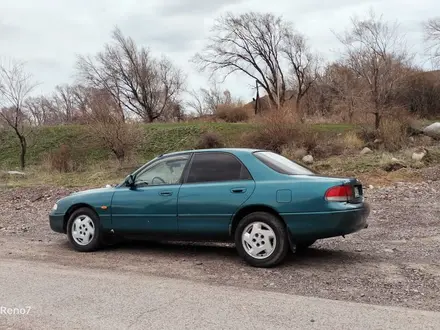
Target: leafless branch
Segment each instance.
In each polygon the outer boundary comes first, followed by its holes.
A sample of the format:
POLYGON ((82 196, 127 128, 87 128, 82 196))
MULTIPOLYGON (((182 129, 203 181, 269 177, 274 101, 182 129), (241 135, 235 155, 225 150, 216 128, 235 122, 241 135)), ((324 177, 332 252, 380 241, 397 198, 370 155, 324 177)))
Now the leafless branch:
POLYGON ((29 128, 28 117, 25 110, 25 102, 28 97, 37 84, 32 81, 32 76, 24 70, 24 63, 16 62, 13 61, 6 65, 0 65, 0 117, 15 133, 20 143, 21 150, 20 155, 20 165, 23 170, 25 167, 25 158, 27 150, 27 135, 29 128))

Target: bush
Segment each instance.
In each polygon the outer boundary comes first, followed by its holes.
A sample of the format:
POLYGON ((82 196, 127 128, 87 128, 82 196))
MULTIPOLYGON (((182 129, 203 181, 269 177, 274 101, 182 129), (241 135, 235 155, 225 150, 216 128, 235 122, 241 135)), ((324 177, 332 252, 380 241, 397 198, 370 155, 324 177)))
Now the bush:
POLYGON ((346 148, 345 147, 343 142, 339 139, 335 139, 333 140, 327 140, 321 144, 316 147, 313 151, 313 155, 317 158, 327 158, 333 156, 338 156, 343 154, 346 148))
POLYGON ((56 150, 51 153, 49 157, 51 170, 55 170, 61 173, 64 173, 72 171, 73 169, 72 155, 71 148, 67 145, 63 144, 56 150))
POLYGON ((378 137, 378 131, 372 126, 363 125, 365 126, 361 126, 359 134, 360 139, 364 141, 368 144, 372 144, 378 137))
MULTIPOLYGON (((347 149, 360 149, 365 146, 365 141, 359 136, 358 132, 354 131, 350 131, 346 133, 345 133, 342 139, 343 146, 347 149)), ((374 142, 374 141, 375 140, 371 141, 374 142)))
POLYGON ((213 132, 206 132, 200 136, 200 138, 196 146, 197 149, 204 149, 217 148, 221 148, 225 145, 224 144, 221 139, 221 138, 217 133, 213 132))
POLYGON ((378 134, 378 137, 383 140, 383 144, 384 148, 388 151, 395 151, 399 150, 408 144, 408 134, 410 126, 406 120, 384 119, 381 123, 378 134))
POLYGON ((217 109, 215 114, 217 118, 218 118, 225 121, 226 122, 232 123, 243 122, 249 120, 250 116, 249 111, 243 107, 242 106, 238 106, 220 105, 217 109))
POLYGON ((88 125, 90 137, 100 144, 105 149, 111 152, 122 165, 125 162, 138 145, 146 142, 147 141, 142 141, 144 137, 141 129, 138 125, 122 122, 124 121, 110 119, 106 121, 100 121, 96 120, 88 125))
POLYGON ((310 125, 297 123, 285 115, 281 112, 274 112, 262 118, 255 130, 243 136, 241 144, 246 147, 270 150, 278 153, 282 153, 284 147, 293 147, 305 149, 307 153, 312 152, 316 147, 318 143, 319 135, 317 131, 313 129, 310 125))

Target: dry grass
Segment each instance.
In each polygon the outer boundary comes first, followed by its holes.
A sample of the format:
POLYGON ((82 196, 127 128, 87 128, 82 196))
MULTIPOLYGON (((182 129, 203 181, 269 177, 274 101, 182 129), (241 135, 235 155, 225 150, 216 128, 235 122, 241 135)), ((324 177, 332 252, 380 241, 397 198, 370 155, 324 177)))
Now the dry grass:
POLYGON ((395 151, 399 150, 408 144, 409 138, 408 134, 410 125, 406 120, 386 118, 382 120, 378 134, 378 137, 383 140, 383 147, 388 151, 395 151))
POLYGON ((229 123, 235 123, 248 121, 250 119, 251 115, 250 111, 244 107, 240 105, 220 105, 217 109, 215 115, 217 118, 229 123))
POLYGON ((365 142, 359 135, 356 131, 350 131, 346 133, 345 133, 342 138, 342 142, 345 148, 348 149, 354 149, 358 150, 365 146, 365 142))
POLYGON ((241 146, 247 147, 258 148, 270 150, 280 153, 287 147, 296 148, 302 148, 309 152, 311 152, 317 146, 319 137, 319 132, 310 125, 298 123, 289 111, 282 110, 278 111, 274 111, 264 116, 258 118, 256 122, 256 129, 242 136, 241 146))
POLYGON ((121 166, 119 162, 114 160, 109 160, 84 168, 80 171, 64 172, 59 172, 51 170, 46 166, 32 166, 26 169, 26 176, 10 176, 4 179, 4 183, 9 187, 30 186, 39 186, 43 185, 69 187, 95 187, 104 186, 107 184, 116 184, 122 181, 122 179, 142 164, 132 163, 121 166))

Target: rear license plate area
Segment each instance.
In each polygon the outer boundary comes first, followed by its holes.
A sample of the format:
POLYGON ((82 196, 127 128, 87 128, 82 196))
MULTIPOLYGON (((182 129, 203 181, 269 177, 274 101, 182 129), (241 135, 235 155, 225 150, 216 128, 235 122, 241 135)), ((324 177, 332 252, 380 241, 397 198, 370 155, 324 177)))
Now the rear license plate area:
POLYGON ((363 195, 362 186, 354 186, 354 196, 355 198, 359 198, 363 195))

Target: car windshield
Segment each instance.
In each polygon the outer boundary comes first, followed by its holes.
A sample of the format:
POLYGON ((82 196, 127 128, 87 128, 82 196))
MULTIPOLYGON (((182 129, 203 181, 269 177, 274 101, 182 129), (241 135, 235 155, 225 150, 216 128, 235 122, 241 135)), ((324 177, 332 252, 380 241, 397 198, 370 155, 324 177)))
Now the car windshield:
POLYGON ((258 152, 253 152, 254 156, 266 165, 272 169, 278 172, 283 174, 294 175, 316 175, 311 170, 292 161, 283 156, 280 155, 273 152, 265 151, 260 151, 258 152))

